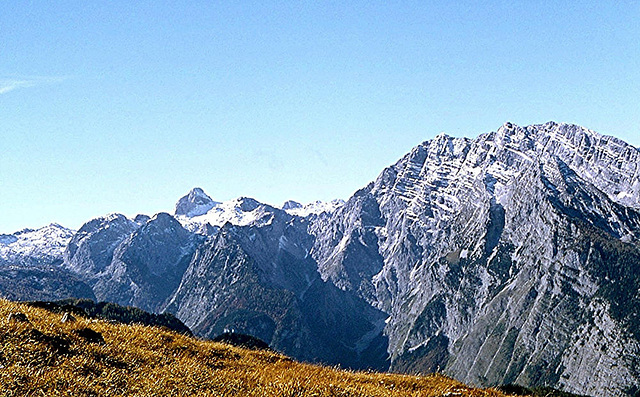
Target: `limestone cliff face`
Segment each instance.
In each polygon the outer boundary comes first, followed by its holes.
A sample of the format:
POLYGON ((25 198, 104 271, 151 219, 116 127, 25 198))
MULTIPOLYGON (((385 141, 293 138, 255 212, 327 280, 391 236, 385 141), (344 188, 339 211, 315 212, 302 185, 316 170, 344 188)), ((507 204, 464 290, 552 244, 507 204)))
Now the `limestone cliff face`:
POLYGON ((114 252, 118 245, 139 227, 137 223, 120 214, 111 214, 106 216, 93 219, 84 224, 76 233, 67 246, 64 253, 64 266, 73 272, 90 280, 94 281, 112 261, 114 252))
POLYGON ((180 223, 167 213, 159 213, 150 219, 119 243, 108 266, 104 270, 94 286, 94 292, 99 300, 109 301, 124 305, 135 306, 150 311, 161 311, 165 302, 177 287, 196 247, 201 239, 184 229, 180 223))
POLYGON ((376 181, 359 192, 329 218, 311 227, 317 238, 313 251, 322 277, 347 291, 352 291, 390 315, 386 330, 393 369, 404 371, 441 371, 468 382, 487 385, 506 383, 548 384, 576 392, 622 395, 637 388, 640 375, 638 360, 640 262, 639 173, 639 151, 623 142, 576 126, 551 123, 522 128, 508 123, 496 131, 471 140, 440 136, 413 149, 408 155, 382 173, 376 181))
POLYGON ((315 262, 308 253, 314 238, 306 232, 308 220, 292 216, 281 210, 266 206, 259 222, 243 226, 227 224, 216 234, 199 247, 166 309, 184 321, 197 334, 207 337, 213 337, 227 331, 251 334, 269 343, 272 347, 303 360, 359 368, 387 369, 388 365, 386 339, 382 333, 386 315, 355 296, 321 280, 315 262))

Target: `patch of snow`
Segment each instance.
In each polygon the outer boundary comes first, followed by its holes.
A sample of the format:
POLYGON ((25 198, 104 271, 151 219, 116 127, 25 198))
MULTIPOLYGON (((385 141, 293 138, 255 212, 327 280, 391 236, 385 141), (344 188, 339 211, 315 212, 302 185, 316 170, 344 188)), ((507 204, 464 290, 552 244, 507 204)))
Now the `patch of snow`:
POLYGON ((288 243, 287 239, 283 234, 279 239, 279 249, 285 249, 288 243))
POLYGON ((61 259, 65 248, 75 233, 75 231, 54 223, 35 230, 29 229, 25 229, 10 235, 3 235, 0 237, 2 244, 0 244, 0 261, 12 262, 31 257, 51 261, 61 259))
POLYGON ((177 215, 176 218, 183 226, 189 230, 199 229, 203 225, 207 224, 220 227, 228 222, 237 226, 244 226, 249 225, 259 220, 269 212, 269 207, 252 199, 243 197, 220 203, 216 203, 209 211, 201 215, 191 217, 184 215, 177 215))
POLYGON ((298 207, 294 207, 288 206, 288 208, 284 208, 286 212, 292 215, 303 217, 306 217, 312 214, 331 213, 339 208, 344 205, 345 201, 340 199, 335 199, 329 202, 317 201, 298 207))
POLYGON ((629 198, 633 197, 632 194, 628 193, 629 192, 622 191, 617 194, 618 199, 623 199, 629 197, 629 198))

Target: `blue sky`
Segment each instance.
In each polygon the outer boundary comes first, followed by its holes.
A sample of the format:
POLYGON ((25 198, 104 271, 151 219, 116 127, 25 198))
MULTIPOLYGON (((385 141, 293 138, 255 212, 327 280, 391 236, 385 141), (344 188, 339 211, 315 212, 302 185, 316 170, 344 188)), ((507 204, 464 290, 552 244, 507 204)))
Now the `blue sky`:
POLYGON ((640 146, 640 1, 553 2, 549 1, 458 2, 440 1, 397 2, 393 1, 331 2, 19 1, 0 1, 0 234, 56 222, 75 228, 92 217, 115 211, 130 215, 171 211, 176 200, 194 186, 200 186, 218 201, 246 195, 277 206, 288 198, 304 202, 348 197, 417 144, 443 131, 452 135, 473 137, 498 128, 505 120, 524 125, 552 120, 576 123, 640 146))

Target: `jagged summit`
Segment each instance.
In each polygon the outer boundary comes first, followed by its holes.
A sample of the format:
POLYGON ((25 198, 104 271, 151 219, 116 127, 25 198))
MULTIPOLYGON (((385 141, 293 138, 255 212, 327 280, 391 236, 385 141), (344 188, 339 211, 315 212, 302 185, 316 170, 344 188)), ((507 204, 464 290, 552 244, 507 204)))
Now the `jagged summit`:
POLYGON ((283 210, 298 209, 303 207, 302 204, 296 201, 292 200, 289 200, 285 202, 282 207, 283 210))
POLYGON ((387 174, 397 172, 403 173, 395 186, 379 186, 379 188, 391 188, 402 192, 405 199, 413 200, 420 191, 440 191, 456 187, 460 188, 460 184, 451 182, 461 179, 469 180, 468 176, 475 176, 482 172, 494 193, 499 194, 504 186, 523 170, 537 164, 547 164, 558 158, 581 176, 601 190, 614 202, 640 210, 640 153, 636 148, 617 138, 600 134, 592 130, 577 125, 551 122, 522 127, 508 121, 495 131, 479 135, 476 139, 456 138, 441 134, 413 148, 410 153, 382 173, 387 174))
POLYGON ((189 217, 193 217, 205 214, 219 202, 213 201, 201 188, 197 187, 192 189, 189 193, 178 200, 175 207, 175 215, 181 215, 189 217))

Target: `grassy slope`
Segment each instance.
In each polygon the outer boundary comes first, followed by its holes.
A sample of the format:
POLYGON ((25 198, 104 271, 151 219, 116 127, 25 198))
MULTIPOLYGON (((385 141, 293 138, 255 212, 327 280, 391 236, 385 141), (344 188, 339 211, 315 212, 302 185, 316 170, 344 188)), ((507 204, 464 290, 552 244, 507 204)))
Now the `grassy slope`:
POLYGON ((505 396, 498 391, 476 389, 439 375, 422 377, 376 373, 358 373, 295 362, 284 356, 265 351, 251 351, 217 343, 197 340, 164 329, 134 325, 125 325, 80 318, 75 322, 61 324, 61 315, 22 304, 0 300, 0 396, 39 396, 60 395, 93 396, 135 395, 144 396, 165 395, 188 396, 454 396, 505 396), (86 327, 103 334, 104 343, 89 342, 82 331, 86 327), (8 321, 8 315, 13 312, 25 313, 30 322, 8 321))

